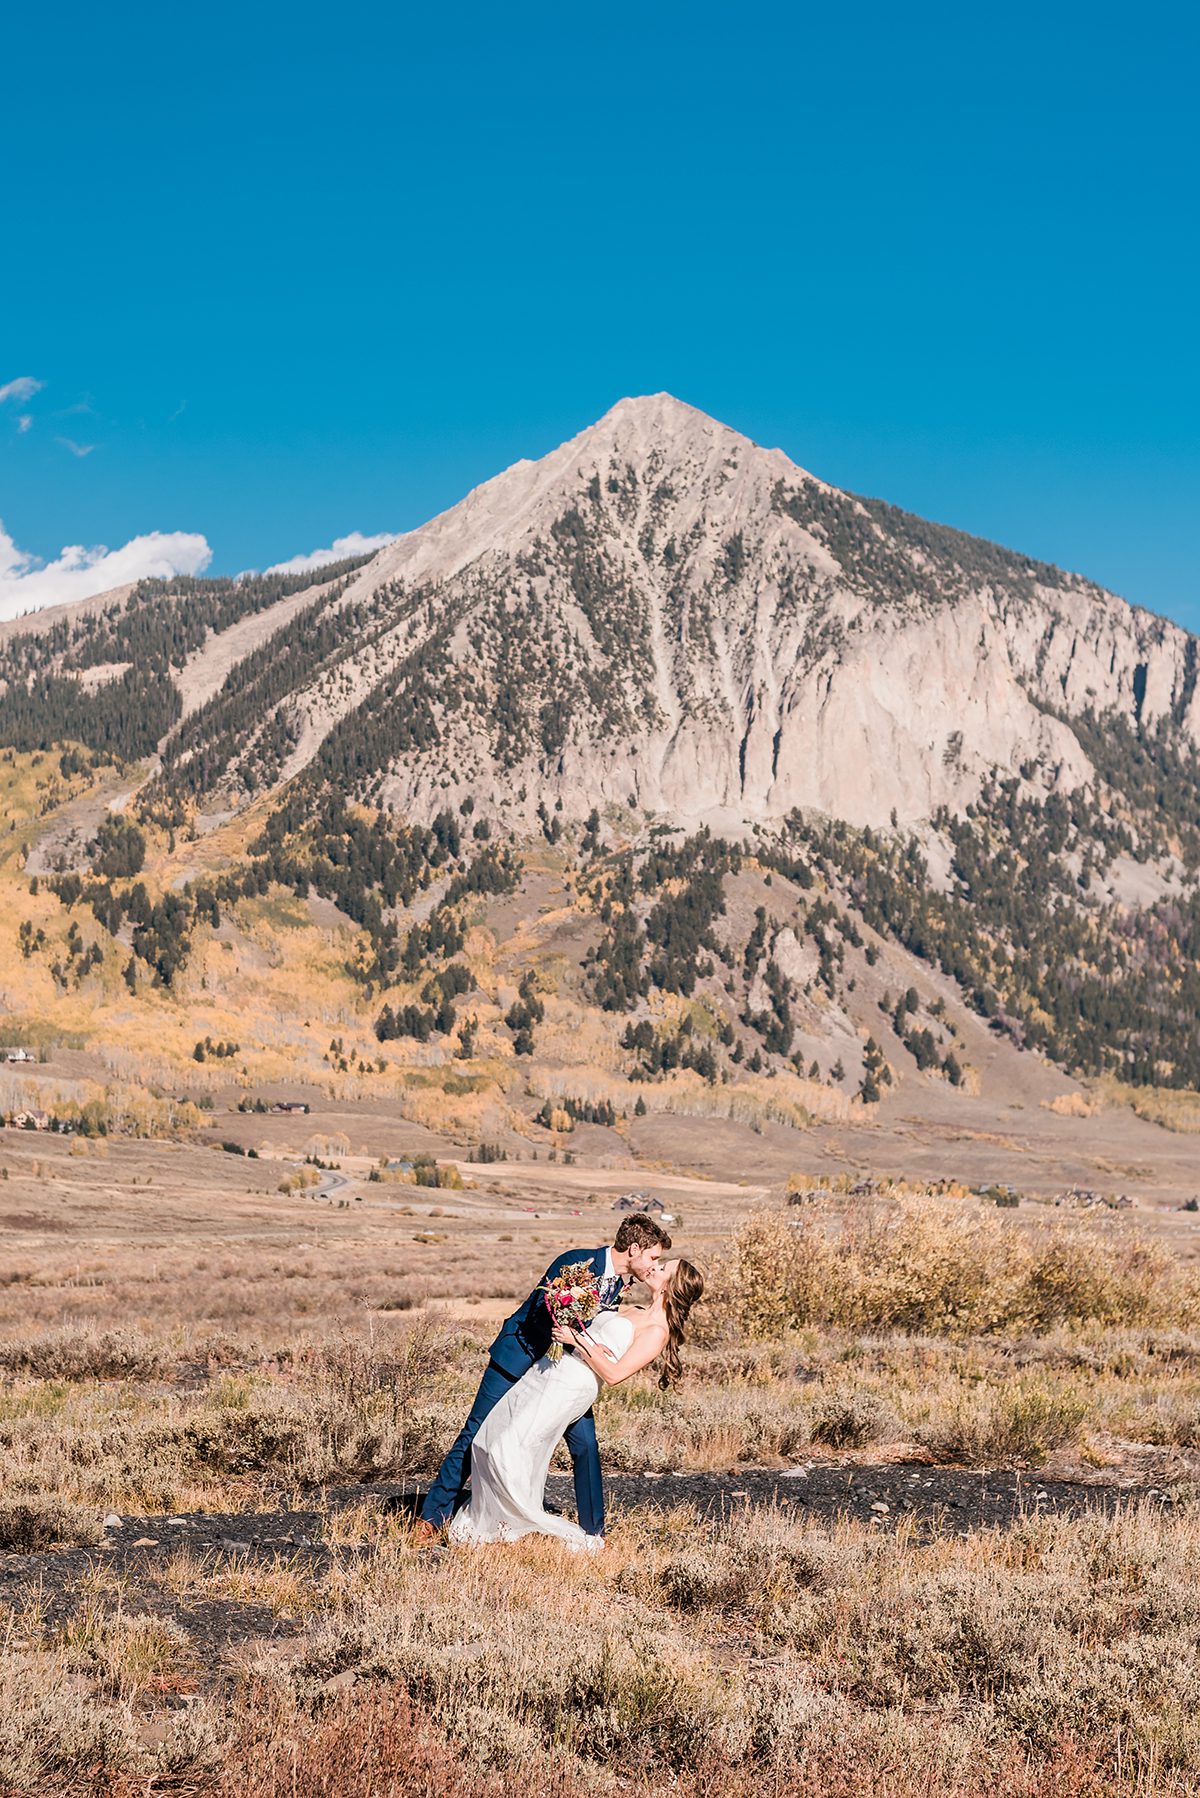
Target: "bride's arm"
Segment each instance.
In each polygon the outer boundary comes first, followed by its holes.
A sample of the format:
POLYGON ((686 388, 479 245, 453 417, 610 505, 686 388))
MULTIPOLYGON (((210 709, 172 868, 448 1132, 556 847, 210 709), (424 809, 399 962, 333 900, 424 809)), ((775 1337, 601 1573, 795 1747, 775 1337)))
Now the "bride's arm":
POLYGON ((617 1359, 609 1351, 562 1325, 555 1325, 554 1338, 572 1347, 591 1369, 602 1384, 617 1385, 651 1364, 665 1346, 668 1334, 664 1325, 646 1325, 637 1332, 629 1348, 617 1359))

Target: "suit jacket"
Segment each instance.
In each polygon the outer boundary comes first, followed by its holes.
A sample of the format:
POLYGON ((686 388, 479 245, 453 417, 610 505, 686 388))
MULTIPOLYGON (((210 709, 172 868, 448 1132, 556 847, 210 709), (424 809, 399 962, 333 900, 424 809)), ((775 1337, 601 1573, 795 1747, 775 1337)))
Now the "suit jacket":
MULTIPOLYGON (((550 1348, 552 1324, 542 1287, 571 1264, 586 1261, 592 1266, 597 1278, 603 1278, 607 1248, 603 1246, 597 1249, 572 1249, 559 1256, 548 1268, 542 1282, 503 1324, 489 1351, 491 1360, 512 1377, 520 1378, 550 1348)), ((624 1283, 619 1277, 611 1299, 614 1305, 624 1283)))

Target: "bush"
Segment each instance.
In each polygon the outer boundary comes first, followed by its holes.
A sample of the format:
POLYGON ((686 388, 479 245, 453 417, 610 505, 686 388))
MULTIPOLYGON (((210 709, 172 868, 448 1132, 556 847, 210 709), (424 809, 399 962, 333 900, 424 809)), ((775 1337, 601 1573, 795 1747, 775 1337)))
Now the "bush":
POLYGON ((0 1499, 0 1552, 20 1554, 38 1553, 57 1545, 88 1546, 98 1542, 102 1533, 99 1522, 94 1513, 59 1503, 0 1499))
POLYGON ((822 1396, 815 1405, 811 1428, 812 1441, 833 1448, 857 1448, 895 1436, 900 1432, 896 1416, 883 1401, 872 1393, 832 1391, 822 1396))
POLYGON ((277 1190, 285 1194, 309 1189, 319 1186, 321 1176, 317 1168, 310 1165, 305 1165, 298 1168, 290 1175, 286 1176, 279 1182, 277 1190))
MULTIPOLYGON (((423 1708, 415 1707, 402 1689, 392 1687, 356 1693, 347 1701, 325 1707, 301 1729, 264 1733, 259 1714, 250 1715, 218 1785, 213 1788, 214 1798, 320 1798, 414 1798, 436 1791, 458 1798, 527 1798, 531 1790, 553 1791, 561 1798, 583 1798, 586 1790, 569 1768, 543 1753, 532 1767, 528 1756, 491 1769, 461 1749, 423 1708)), ((494 1714, 487 1717, 494 1731, 494 1714)))
POLYGON ((721 1721, 722 1689, 712 1677, 656 1653, 657 1644, 644 1644, 623 1634, 606 1636, 598 1646, 582 1638, 568 1667, 559 1715, 566 1720, 574 1752, 607 1763, 639 1756, 680 1772, 701 1756, 721 1721))
POLYGON ((62 1679, 48 1683, 44 1669, 36 1663, 22 1666, 15 1658, 6 1666, 0 1664, 0 1789, 7 1794, 58 1793, 100 1794, 132 1789, 118 1784, 121 1772, 136 1764, 135 1721, 127 1708, 103 1709, 62 1679))
POLYGON ((1190 1324, 1196 1316, 1200 1298, 1194 1274, 1183 1271, 1165 1249, 1137 1238, 1107 1242, 1084 1230, 1063 1229, 1033 1240, 991 1213, 945 1211, 902 1202, 892 1211, 866 1220, 834 1220, 811 1209, 793 1220, 769 1210, 753 1215, 736 1234, 728 1284, 714 1293, 716 1304, 734 1312, 739 1330, 752 1338, 771 1338, 795 1327, 818 1324, 954 1336, 1020 1329, 1042 1334, 1064 1323, 1190 1324))
POLYGON ((0 1343, 0 1370, 12 1376, 76 1381, 120 1378, 143 1379, 162 1375, 168 1363, 164 1352, 136 1332, 120 1330, 99 1332, 67 1329, 27 1339, 0 1343))
POLYGON ((1031 1327, 1045 1330, 1063 1321, 1084 1320, 1126 1324, 1165 1320, 1162 1306, 1170 1304, 1172 1289, 1176 1284, 1176 1267, 1169 1255, 1156 1245, 1137 1239, 1111 1247, 1079 1234, 1071 1236, 1063 1234, 1044 1245, 1030 1269, 1026 1289, 1026 1304, 1031 1327))
POLYGON ((1200 1398, 1182 1394, 1164 1394, 1151 1405, 1139 1408, 1128 1421, 1126 1428, 1134 1440, 1154 1446, 1200 1448, 1200 1398))
POLYGON ((1057 1389, 1043 1379, 1030 1377, 1001 1388, 982 1388, 962 1397, 943 1418, 920 1433, 920 1441, 939 1462, 990 1463, 1029 1467, 1041 1466, 1052 1452, 1078 1443, 1087 1406, 1075 1392, 1057 1389))

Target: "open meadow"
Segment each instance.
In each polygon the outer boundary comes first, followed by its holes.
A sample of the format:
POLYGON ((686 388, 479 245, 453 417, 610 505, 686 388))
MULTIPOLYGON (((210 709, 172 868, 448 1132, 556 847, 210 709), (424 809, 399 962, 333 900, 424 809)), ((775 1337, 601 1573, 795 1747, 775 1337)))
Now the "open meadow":
MULTIPOLYGON (((1195 1214, 1170 1207, 1076 1211, 1033 1199, 1003 1207, 957 1183, 888 1182, 857 1193, 846 1176, 708 1180, 653 1169, 439 1158, 441 1186, 410 1183, 428 1140, 417 1127, 382 1118, 256 1117, 230 1110, 205 1124, 216 1144, 0 1132, 0 1429, 4 1453, 0 1577, 8 1617, 0 1673, 0 1789, 7 1793, 346 1795, 656 1792, 801 1795, 1185 1793, 1200 1788, 1200 1606, 1193 1576, 1200 1544, 1200 1285, 1195 1214), (636 1188, 664 1204, 678 1242, 710 1276, 676 1394, 642 1376, 602 1397, 599 1428, 613 1521, 605 1555, 577 1561, 547 1540, 475 1551, 417 1548, 410 1505, 466 1412, 495 1325, 560 1248, 608 1238, 618 1195, 636 1188), (254 1156, 218 1146, 243 1124, 254 1156)), ((550 1496, 572 1507, 562 1459, 550 1496)))

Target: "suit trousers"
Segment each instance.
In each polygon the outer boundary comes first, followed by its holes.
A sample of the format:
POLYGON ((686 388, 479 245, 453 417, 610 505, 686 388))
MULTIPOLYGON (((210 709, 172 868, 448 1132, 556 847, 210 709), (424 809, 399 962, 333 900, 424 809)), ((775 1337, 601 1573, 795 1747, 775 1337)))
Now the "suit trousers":
MULTIPOLYGON (((489 1413, 516 1382, 517 1378, 490 1359, 467 1419, 442 1464, 423 1502, 421 1517, 436 1528, 442 1527, 465 1500, 470 1464, 471 1443, 489 1413)), ((590 1535, 604 1535, 604 1499, 594 1415, 591 1409, 568 1428, 564 1438, 572 1461, 577 1514, 580 1527, 590 1535)))

